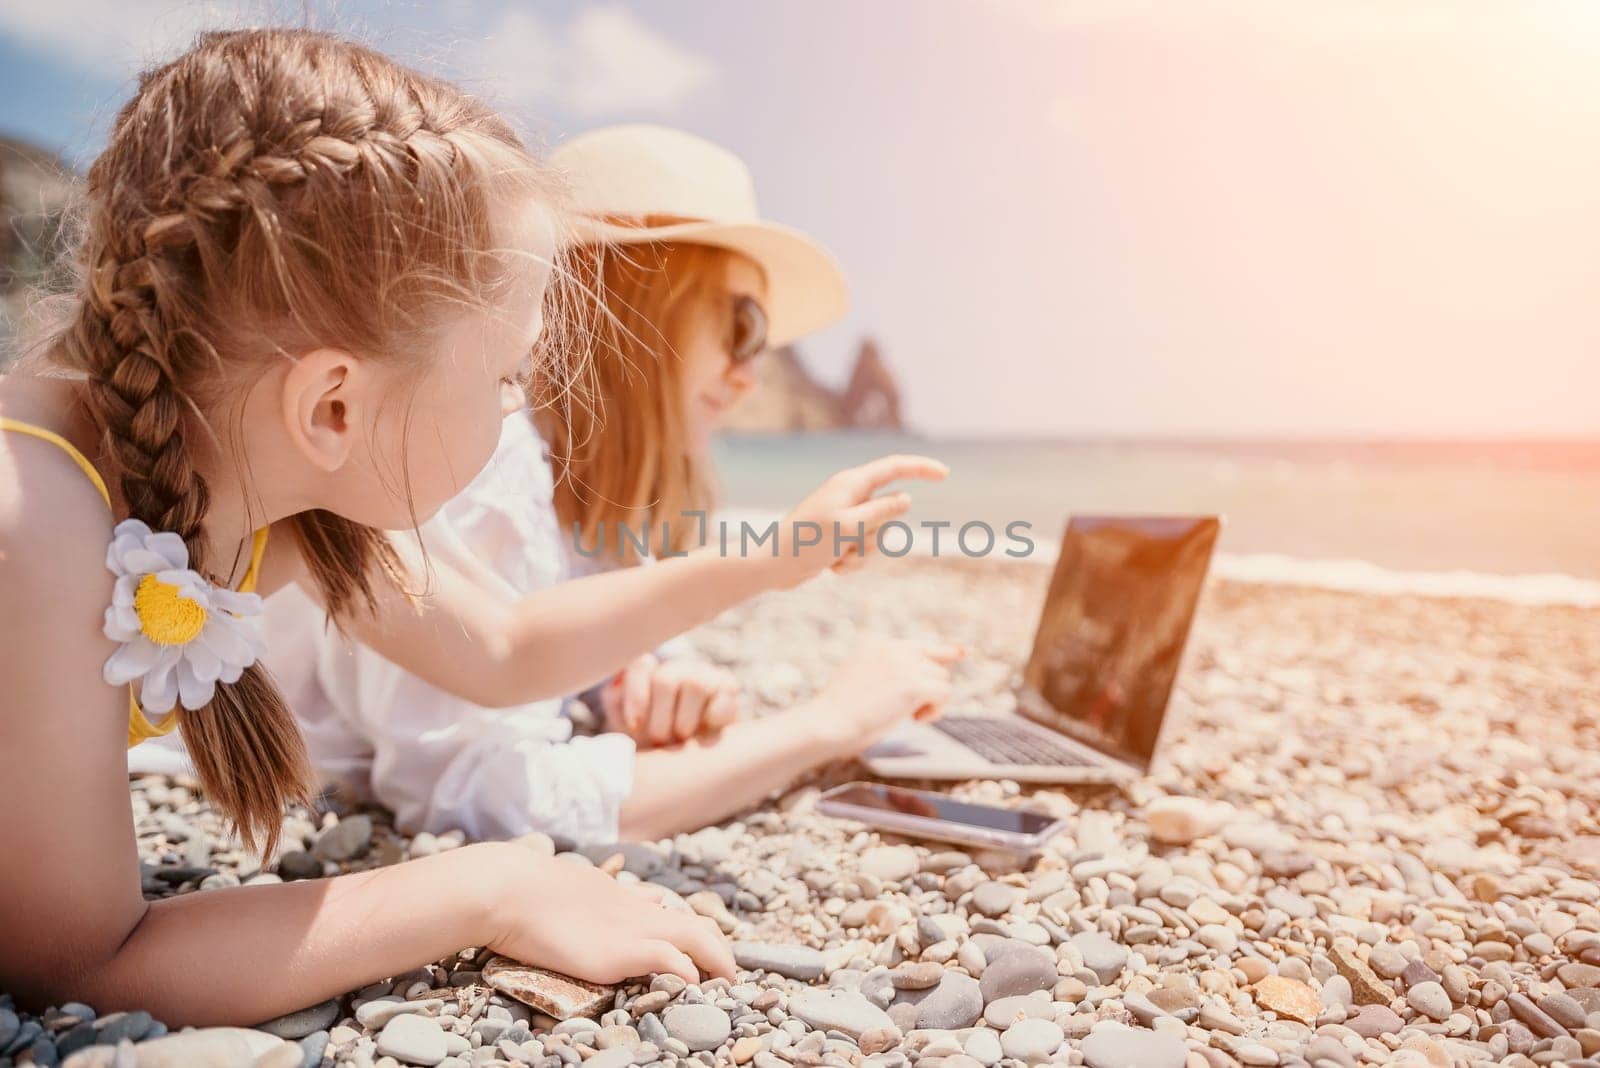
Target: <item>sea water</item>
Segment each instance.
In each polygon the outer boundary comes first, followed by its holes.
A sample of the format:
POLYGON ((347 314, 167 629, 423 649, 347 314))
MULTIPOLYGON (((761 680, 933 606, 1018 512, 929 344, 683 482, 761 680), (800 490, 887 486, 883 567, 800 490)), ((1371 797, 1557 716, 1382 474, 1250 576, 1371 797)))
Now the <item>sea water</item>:
MULTIPOLYGON (((723 436, 714 449, 728 516, 770 516, 788 508, 835 470, 891 452, 920 452, 945 461, 952 473, 942 485, 913 485, 912 529, 926 522, 987 523, 999 533, 997 554, 1011 544, 1003 534, 1008 523, 1027 522, 1036 558, 1050 560, 1069 514, 1219 513, 1225 521, 1215 572, 1225 577, 1364 590, 1600 605, 1600 441, 1516 442, 1252 441, 1071 441, 946 439, 909 435, 834 433, 827 434, 723 436)), ((953 551, 947 533, 940 553, 953 551)), ((915 551, 930 551, 924 535, 915 551)))

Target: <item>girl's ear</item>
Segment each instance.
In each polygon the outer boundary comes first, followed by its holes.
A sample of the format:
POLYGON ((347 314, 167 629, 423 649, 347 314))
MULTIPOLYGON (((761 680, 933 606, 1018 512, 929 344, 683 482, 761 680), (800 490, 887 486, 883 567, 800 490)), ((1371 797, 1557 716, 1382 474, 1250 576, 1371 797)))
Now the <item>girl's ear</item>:
POLYGON ((362 374, 362 366, 345 351, 333 349, 315 349, 301 355, 291 365, 284 379, 282 401, 286 427, 290 440, 316 468, 330 472, 338 470, 349 458, 354 449, 362 374))

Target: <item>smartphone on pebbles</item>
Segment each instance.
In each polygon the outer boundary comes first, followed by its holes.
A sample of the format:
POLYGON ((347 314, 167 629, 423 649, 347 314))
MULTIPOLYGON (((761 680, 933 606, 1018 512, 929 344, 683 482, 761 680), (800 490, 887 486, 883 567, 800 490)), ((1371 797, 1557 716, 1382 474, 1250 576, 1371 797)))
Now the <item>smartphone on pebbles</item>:
POLYGON ((943 794, 865 782, 852 782, 827 791, 818 801, 818 811, 827 816, 852 820, 908 836, 1023 853, 1036 853, 1065 826, 1066 820, 1028 809, 1010 809, 959 801, 943 794))

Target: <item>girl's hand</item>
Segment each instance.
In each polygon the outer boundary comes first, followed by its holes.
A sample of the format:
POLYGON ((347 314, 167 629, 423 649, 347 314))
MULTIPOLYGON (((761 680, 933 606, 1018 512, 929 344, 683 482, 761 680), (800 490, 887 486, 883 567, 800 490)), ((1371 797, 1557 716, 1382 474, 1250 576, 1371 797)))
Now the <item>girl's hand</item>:
POLYGON ((601 691, 602 710, 608 729, 626 734, 642 747, 658 747, 684 742, 697 735, 717 731, 737 719, 740 687, 731 673, 691 657, 660 661, 654 654, 646 654, 635 659, 618 677, 601 691))
POLYGON ((949 667, 966 655, 960 646, 906 641, 875 643, 844 663, 815 701, 817 726, 827 742, 843 755, 854 755, 871 746, 907 720, 932 718, 941 714, 950 697, 949 667))
POLYGON ((826 569, 843 567, 874 550, 878 529, 905 514, 910 506, 910 496, 904 492, 875 496, 884 486, 902 479, 944 480, 949 471, 942 463, 927 457, 912 455, 891 455, 834 474, 783 519, 775 550, 780 586, 793 586, 826 569))
POLYGON ((490 847, 503 851, 496 918, 501 933, 487 944, 490 948, 514 959, 599 984, 615 984, 627 979, 662 973, 676 974, 690 984, 714 977, 735 978, 735 963, 731 951, 714 921, 689 912, 669 909, 656 902, 645 889, 621 884, 595 867, 544 857, 511 842, 490 847))

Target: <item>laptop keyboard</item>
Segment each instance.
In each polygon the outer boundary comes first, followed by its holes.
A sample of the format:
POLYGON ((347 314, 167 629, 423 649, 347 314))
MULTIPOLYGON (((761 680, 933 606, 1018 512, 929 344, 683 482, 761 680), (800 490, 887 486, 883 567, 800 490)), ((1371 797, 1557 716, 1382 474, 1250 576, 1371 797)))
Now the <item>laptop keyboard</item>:
POLYGON ((1096 763, 1073 747, 1037 732, 1024 729, 1007 718, 983 716, 944 716, 929 724, 993 763, 1005 765, 1068 766, 1087 766, 1096 763))

